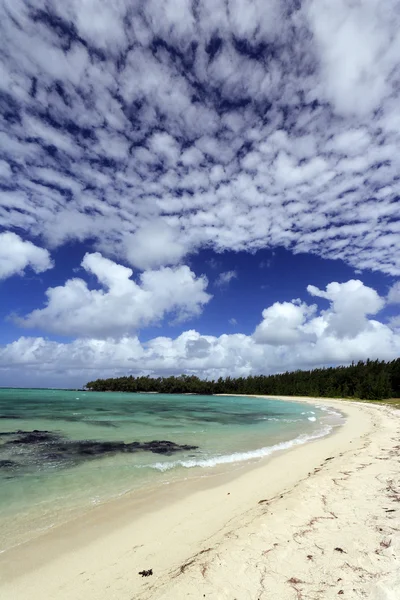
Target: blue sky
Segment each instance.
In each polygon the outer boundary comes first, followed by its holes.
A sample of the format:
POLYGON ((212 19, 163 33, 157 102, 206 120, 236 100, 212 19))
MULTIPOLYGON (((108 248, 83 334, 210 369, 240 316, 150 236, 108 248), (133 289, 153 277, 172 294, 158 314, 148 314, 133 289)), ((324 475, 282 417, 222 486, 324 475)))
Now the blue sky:
POLYGON ((355 3, 348 0, 295 2, 248 0, 89 1, 77 2, 1 1, 0 6, 0 357, 0 385, 80 386, 91 378, 132 373, 195 373, 203 377, 268 373, 375 358, 392 359, 400 354, 399 88, 400 18, 396 1, 355 3))

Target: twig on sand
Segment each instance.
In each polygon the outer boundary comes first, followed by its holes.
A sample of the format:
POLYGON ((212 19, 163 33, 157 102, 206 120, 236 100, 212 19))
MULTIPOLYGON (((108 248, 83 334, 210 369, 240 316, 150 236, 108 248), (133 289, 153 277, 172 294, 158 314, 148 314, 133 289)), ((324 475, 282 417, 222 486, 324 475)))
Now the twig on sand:
POLYGON ((389 498, 390 498, 394 501, 400 502, 400 490, 396 488, 394 483, 392 479, 388 479, 387 481, 387 485, 386 490, 388 493, 389 498))
POLYGON ((177 577, 185 572, 188 567, 195 563, 197 558, 202 555, 211 551, 212 549, 211 547, 201 551, 196 554, 190 559, 181 565, 177 570, 174 575, 174 577, 177 577))
POLYGON ((295 577, 291 577, 291 578, 286 581, 288 582, 295 591, 296 593, 297 600, 301 600, 303 597, 302 593, 298 586, 305 583, 305 582, 295 577))
POLYGON ((275 549, 277 549, 275 548, 279 545, 278 543, 274 543, 272 548, 269 548, 269 549, 262 552, 263 555, 267 555, 267 554, 275 549))

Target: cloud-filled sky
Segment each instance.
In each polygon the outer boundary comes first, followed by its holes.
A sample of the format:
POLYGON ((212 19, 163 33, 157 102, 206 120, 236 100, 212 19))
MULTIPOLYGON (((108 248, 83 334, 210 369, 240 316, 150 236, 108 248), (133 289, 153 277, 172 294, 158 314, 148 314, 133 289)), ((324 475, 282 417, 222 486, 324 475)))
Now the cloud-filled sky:
POLYGON ((277 372, 287 369, 346 363, 367 357, 390 359, 400 355, 400 5, 398 0, 355 2, 351 0, 164 0, 70 0, 0 0, 0 385, 81 385, 93 377, 135 373, 165 374, 186 372, 205 377, 277 372))

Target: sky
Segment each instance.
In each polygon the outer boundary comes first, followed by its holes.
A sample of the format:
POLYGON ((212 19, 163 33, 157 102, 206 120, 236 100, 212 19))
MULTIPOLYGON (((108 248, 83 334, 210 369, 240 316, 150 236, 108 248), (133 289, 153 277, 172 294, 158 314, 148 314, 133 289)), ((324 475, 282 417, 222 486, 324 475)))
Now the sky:
POLYGON ((237 376, 343 364, 369 358, 390 360, 400 356, 400 2, 396 0, 215 0, 0 0, 0 357, 0 386, 78 387, 95 378, 134 374, 165 375, 187 373, 202 377, 237 376))

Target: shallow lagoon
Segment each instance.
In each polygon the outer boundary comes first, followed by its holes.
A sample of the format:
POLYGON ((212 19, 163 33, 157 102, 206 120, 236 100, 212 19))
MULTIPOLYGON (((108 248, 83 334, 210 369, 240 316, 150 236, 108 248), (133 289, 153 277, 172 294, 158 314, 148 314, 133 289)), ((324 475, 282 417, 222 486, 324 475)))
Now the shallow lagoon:
POLYGON ((3 549, 22 542, 57 524, 84 512, 94 505, 120 496, 133 490, 167 484, 171 481, 191 475, 207 475, 218 465, 229 470, 248 461, 258 460, 276 451, 328 434, 342 420, 338 413, 300 403, 249 397, 106 393, 54 390, 0 389, 0 537, 3 549), (25 436, 35 430, 45 433, 36 440, 25 436), (151 446, 153 441, 169 441, 173 445, 151 446))

